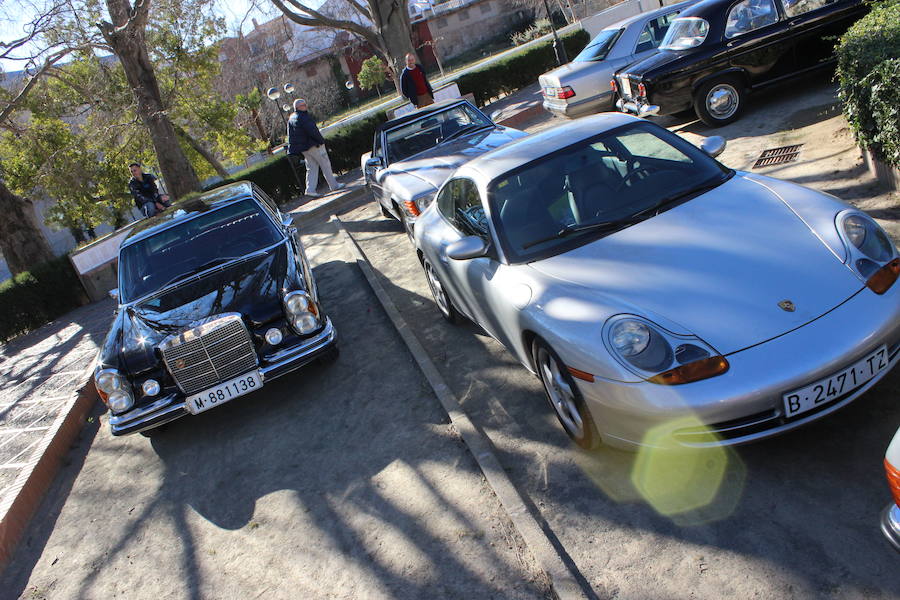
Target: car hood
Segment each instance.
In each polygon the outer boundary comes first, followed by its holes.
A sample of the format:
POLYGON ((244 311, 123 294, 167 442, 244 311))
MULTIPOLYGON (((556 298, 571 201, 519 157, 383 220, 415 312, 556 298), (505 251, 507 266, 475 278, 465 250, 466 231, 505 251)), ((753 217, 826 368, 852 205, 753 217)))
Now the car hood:
POLYGON ((302 277, 288 249, 290 241, 286 240, 266 251, 223 265, 133 304, 120 308, 101 356, 104 362, 133 374, 154 368, 159 362, 155 355, 155 347, 168 336, 189 327, 192 323, 213 315, 225 313, 240 313, 252 328, 282 317, 281 298, 283 289, 303 289, 302 277))
POLYGON ((384 172, 385 181, 398 177, 404 180, 402 186, 410 189, 421 188, 424 184, 436 190, 458 167, 475 157, 526 135, 525 133, 515 129, 498 126, 448 141, 404 160, 393 163, 384 172))
POLYGON ((863 284, 776 194, 755 181, 737 175, 719 187, 655 217, 558 256, 532 263, 531 267, 543 275, 596 291, 596 297, 611 298, 628 312, 641 311, 662 316, 683 329, 674 333, 698 335, 722 354, 732 353, 788 332, 828 312, 860 290, 863 284), (788 299, 796 306, 793 312, 784 311, 778 304, 788 299))

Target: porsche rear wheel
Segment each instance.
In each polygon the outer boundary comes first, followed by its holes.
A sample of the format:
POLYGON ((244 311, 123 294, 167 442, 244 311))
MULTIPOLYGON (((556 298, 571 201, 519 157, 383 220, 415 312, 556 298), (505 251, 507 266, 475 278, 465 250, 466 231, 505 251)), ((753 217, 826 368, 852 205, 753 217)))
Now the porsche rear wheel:
POLYGON ((600 438, 591 415, 572 377, 553 349, 540 339, 536 339, 532 346, 533 361, 545 391, 546 396, 564 430, 577 445, 588 450, 597 448, 600 444, 600 438))

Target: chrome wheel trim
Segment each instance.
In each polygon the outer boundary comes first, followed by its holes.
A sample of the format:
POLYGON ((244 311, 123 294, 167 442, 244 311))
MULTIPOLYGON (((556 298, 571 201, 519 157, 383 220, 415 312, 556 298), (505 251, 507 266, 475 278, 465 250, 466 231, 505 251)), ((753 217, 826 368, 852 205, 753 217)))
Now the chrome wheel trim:
POLYGON ((705 105, 708 113, 713 117, 720 120, 724 120, 729 118, 735 114, 738 109, 740 101, 740 97, 739 93, 735 87, 728 83, 719 83, 711 88, 706 96, 705 105))
POLYGON ((445 291, 431 264, 426 261, 424 267, 428 284, 433 297, 438 307, 445 316, 450 316, 450 303, 445 291))
POLYGON ((538 351, 538 367, 541 373, 541 378, 550 402, 567 432, 573 437, 579 439, 584 438, 584 424, 576 403, 574 392, 561 373, 560 366, 546 348, 540 347, 538 351))

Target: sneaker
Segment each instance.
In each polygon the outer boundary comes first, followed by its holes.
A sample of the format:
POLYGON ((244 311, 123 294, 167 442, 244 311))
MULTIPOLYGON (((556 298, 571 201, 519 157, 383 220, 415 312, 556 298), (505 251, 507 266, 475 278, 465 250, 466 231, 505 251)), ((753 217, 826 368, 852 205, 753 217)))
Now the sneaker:
POLYGON ((305 195, 306 197, 311 198, 318 198, 322 197, 322 194, 315 192, 311 193, 307 192, 305 195))
POLYGON ((344 189, 346 186, 346 184, 342 183, 338 183, 336 187, 331 190, 333 192, 335 192, 344 189))

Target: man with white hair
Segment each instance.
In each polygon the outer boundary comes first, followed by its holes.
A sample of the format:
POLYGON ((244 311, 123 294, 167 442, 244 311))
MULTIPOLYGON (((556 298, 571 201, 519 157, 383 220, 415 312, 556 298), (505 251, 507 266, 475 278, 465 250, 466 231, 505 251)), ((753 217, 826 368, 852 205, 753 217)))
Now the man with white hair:
POLYGON ((312 197, 318 197, 317 189, 319 172, 321 170, 332 192, 343 188, 345 184, 338 184, 333 173, 329 157, 324 145, 325 141, 312 118, 308 113, 308 108, 305 99, 299 98, 293 102, 294 111, 289 119, 287 128, 288 146, 288 159, 297 163, 301 154, 305 158, 306 168, 306 195, 312 197))

